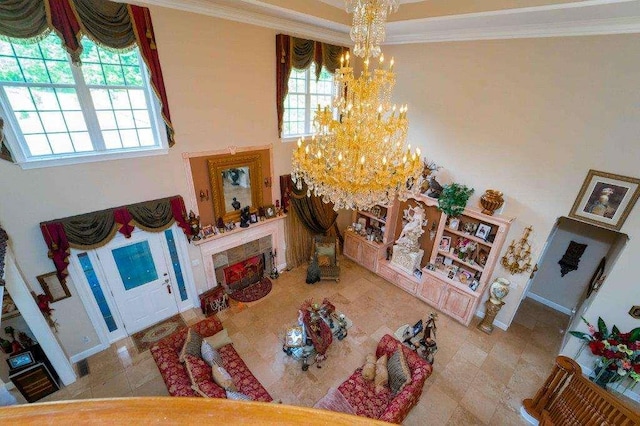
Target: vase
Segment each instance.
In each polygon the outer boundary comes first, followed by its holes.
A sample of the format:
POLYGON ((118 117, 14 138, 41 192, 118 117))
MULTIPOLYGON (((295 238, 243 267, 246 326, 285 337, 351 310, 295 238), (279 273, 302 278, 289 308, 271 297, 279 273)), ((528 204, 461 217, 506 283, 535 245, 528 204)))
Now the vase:
POLYGON ((606 389, 608 383, 614 383, 620 381, 622 377, 615 372, 604 368, 598 365, 594 370, 589 379, 599 386, 606 389))
POLYGON ((492 215, 497 210, 504 205, 503 193, 499 191, 489 189, 482 195, 480 199, 480 203, 483 208, 482 213, 488 215, 492 215))
POLYGON ((492 303, 496 304, 500 304, 507 295, 509 291, 510 282, 506 279, 502 278, 498 278, 490 285, 490 298, 492 303))

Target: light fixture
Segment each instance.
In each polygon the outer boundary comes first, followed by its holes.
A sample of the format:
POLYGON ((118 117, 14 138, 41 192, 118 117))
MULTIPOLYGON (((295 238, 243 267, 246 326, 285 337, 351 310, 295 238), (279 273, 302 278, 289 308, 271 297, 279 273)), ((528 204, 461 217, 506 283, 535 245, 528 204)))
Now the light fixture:
POLYGON ((390 204, 397 195, 418 181, 422 168, 419 148, 412 152, 406 141, 408 122, 406 105, 398 106, 391 102, 392 91, 395 84, 394 63, 392 58, 387 66, 378 46, 384 38, 384 24, 388 12, 397 9, 397 1, 385 0, 347 1, 347 10, 355 12, 351 35, 356 44, 354 53, 365 58, 361 74, 356 79, 349 53, 340 59, 340 68, 336 70, 334 77, 336 95, 332 109, 318 106, 314 120, 314 135, 307 144, 302 137, 293 153, 292 164, 292 176, 297 188, 301 190, 303 182, 307 184, 309 192, 322 197, 323 201, 334 203, 334 210, 345 208, 366 210, 377 204, 390 204), (370 70, 370 59, 379 56, 377 68, 370 70))

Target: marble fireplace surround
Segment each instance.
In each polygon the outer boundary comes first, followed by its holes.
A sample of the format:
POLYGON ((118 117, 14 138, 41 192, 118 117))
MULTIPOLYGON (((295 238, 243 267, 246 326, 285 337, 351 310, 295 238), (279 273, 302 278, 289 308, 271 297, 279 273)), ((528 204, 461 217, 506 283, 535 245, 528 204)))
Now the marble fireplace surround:
MULTIPOLYGON (((260 244, 260 240, 265 237, 271 237, 271 243, 272 249, 276 251, 277 255, 275 260, 279 271, 285 268, 284 258, 284 221, 285 215, 252 224, 247 228, 236 227, 236 229, 201 240, 191 242, 200 249, 208 290, 221 284, 216 277, 216 266, 214 263, 214 258, 219 259, 216 255, 246 244, 254 242, 260 244)), ((271 271, 265 268, 265 273, 267 274, 271 271)), ((263 239, 262 249, 264 249, 265 244, 263 239)), ((262 253, 268 250, 261 250, 262 253)))

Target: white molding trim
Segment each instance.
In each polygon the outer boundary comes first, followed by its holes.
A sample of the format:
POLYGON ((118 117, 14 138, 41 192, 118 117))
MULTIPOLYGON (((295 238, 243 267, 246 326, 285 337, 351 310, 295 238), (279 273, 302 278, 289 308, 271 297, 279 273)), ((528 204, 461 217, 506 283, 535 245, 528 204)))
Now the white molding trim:
POLYGON ((571 309, 567 308, 533 293, 529 292, 525 296, 534 300, 559 312, 563 313, 567 315, 572 315, 571 309))
POLYGON ((84 351, 74 355, 69 358, 72 363, 76 363, 89 357, 102 351, 107 349, 110 345, 100 344, 95 346, 84 351))
MULTIPOLYGON (((509 325, 508 325, 501 321, 495 320, 494 319, 493 325, 505 331, 509 328, 509 325)), ((484 318, 486 312, 479 310, 474 315, 480 318, 484 318)))
MULTIPOLYGON (((444 16, 387 22, 387 45, 414 43, 503 39, 558 37, 640 33, 640 15, 620 16, 619 8, 624 8, 626 4, 638 4, 639 0, 584 0, 584 1, 444 16), (584 12, 596 7, 608 9, 609 15, 598 13, 601 18, 585 18, 584 12), (564 20, 553 22, 553 17, 563 14, 564 20), (502 22, 491 22, 502 17, 502 22), (538 21, 526 24, 527 20, 538 21), (412 31, 410 27, 419 28, 412 31)), ((205 0, 135 0, 136 3, 170 8, 273 29, 289 34, 349 46, 353 45, 349 35, 350 27, 336 22, 273 5, 262 1, 250 0, 237 0, 238 8, 205 0), (250 10, 241 8, 244 4, 254 9, 250 10)))
POLYGON ((268 7, 281 17, 218 4, 204 0, 183 0, 179 1, 169 0, 138 0, 134 3, 146 5, 151 5, 175 9, 214 17, 223 19, 272 29, 285 32, 290 35, 311 38, 331 43, 348 46, 352 44, 349 34, 349 26, 320 18, 281 8, 268 7))

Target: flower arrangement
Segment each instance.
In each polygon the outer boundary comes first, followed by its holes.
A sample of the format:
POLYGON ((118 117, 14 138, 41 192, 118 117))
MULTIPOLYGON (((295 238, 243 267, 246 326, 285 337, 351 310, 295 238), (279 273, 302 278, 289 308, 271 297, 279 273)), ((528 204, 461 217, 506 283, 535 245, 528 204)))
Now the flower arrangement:
POLYGON ((582 319, 588 327, 588 333, 576 331, 570 331, 571 335, 585 341, 594 356, 599 357, 597 362, 594 381, 604 387, 607 383, 619 381, 623 378, 629 377, 633 386, 640 382, 640 327, 634 329, 627 333, 623 333, 614 325, 610 332, 602 318, 598 318, 597 328, 591 324, 583 317, 582 319))
POLYGON ((477 248, 477 244, 469 239, 465 238, 458 238, 455 248, 458 255, 459 259, 466 260, 468 256, 474 252, 477 248))
POLYGON ((50 297, 44 294, 36 295, 36 300, 38 308, 46 319, 50 327, 52 327, 57 333, 58 324, 56 320, 52 317, 52 313, 54 309, 50 307, 51 300, 50 297))

